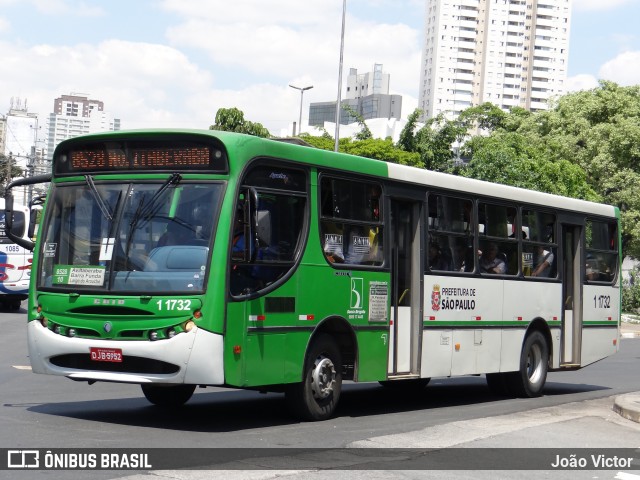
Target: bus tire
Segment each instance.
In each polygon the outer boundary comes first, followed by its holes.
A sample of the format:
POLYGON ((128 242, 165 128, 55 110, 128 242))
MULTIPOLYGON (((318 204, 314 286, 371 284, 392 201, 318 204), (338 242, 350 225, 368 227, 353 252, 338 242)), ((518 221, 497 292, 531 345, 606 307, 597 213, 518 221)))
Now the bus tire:
POLYGON ((415 378, 415 379, 384 381, 379 381, 379 384, 388 389, 392 391, 403 393, 418 393, 424 389, 428 384, 430 382, 430 378, 415 378))
POLYGON ((16 300, 8 303, 8 306, 9 310, 14 311, 19 311, 21 306, 21 302, 20 300, 16 300))
POLYGON ((290 384, 285 391, 285 398, 288 405, 298 417, 304 420, 315 421, 328 419, 332 416, 337 406, 341 391, 342 379, 342 361, 340 352, 332 337, 322 333, 313 342, 309 348, 305 363, 302 382, 290 384))
POLYGON ((508 373, 507 381, 510 392, 515 396, 529 398, 541 396, 544 387, 548 370, 549 354, 549 348, 546 340, 543 334, 538 331, 533 331, 526 337, 521 354, 519 371, 508 373))
POLYGON ((195 385, 182 384, 174 385, 142 384, 141 387, 144 395, 148 401, 157 406, 164 407, 177 407, 181 406, 189 400, 193 394, 195 389, 195 385))

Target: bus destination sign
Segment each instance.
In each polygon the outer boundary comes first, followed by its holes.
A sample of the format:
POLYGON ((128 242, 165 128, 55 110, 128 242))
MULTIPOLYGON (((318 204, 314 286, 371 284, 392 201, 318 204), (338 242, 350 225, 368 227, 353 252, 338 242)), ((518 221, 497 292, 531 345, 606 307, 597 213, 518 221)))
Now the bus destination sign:
POLYGON ((131 169, 155 169, 201 167, 208 167, 210 163, 210 149, 206 147, 176 147, 174 148, 153 148, 135 149, 127 155, 121 150, 80 150, 72 151, 70 161, 72 170, 89 171, 131 169), (128 157, 132 158, 130 162, 128 157))
POLYGON ((226 173, 228 169, 225 149, 217 139, 201 139, 179 137, 155 140, 87 141, 83 142, 71 140, 61 146, 60 150, 56 150, 53 161, 55 175, 72 175, 88 173, 146 171, 172 171, 195 170, 213 173, 226 173))

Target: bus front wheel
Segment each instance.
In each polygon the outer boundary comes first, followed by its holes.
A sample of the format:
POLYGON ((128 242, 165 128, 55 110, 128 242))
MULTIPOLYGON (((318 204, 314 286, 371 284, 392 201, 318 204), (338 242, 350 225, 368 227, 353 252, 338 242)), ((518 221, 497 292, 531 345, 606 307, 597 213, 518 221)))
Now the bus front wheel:
POLYGON ((342 375, 342 362, 339 350, 331 336, 323 334, 314 340, 309 350, 305 363, 303 381, 289 385, 285 393, 285 399, 291 409, 302 419, 315 421, 328 419, 332 416, 336 408, 341 393, 342 375))
POLYGON ((190 399, 195 389, 195 385, 169 385, 147 384, 142 384, 141 387, 144 395, 148 401, 155 405, 163 407, 177 407, 182 405, 190 399))
POLYGON ((542 333, 538 331, 532 331, 526 338, 521 352, 520 367, 519 371, 509 373, 507 378, 509 389, 513 395, 520 397, 536 397, 542 395, 542 390, 545 384, 548 370, 549 354, 549 348, 546 339, 542 333))

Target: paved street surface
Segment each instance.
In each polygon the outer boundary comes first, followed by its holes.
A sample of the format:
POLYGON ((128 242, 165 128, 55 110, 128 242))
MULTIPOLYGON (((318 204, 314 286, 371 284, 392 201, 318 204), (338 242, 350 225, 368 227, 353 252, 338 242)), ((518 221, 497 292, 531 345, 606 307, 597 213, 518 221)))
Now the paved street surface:
POLYGON ((548 478, 640 480, 640 465, 604 470, 556 470, 542 462, 531 464, 537 452, 557 452, 578 457, 602 453, 610 456, 640 448, 640 424, 613 412, 614 399, 640 392, 640 325, 624 325, 621 353, 578 372, 551 373, 543 398, 504 400, 490 395, 482 377, 436 380, 417 398, 392 398, 379 386, 368 384, 348 385, 336 419, 315 423, 298 423, 287 417, 280 395, 261 396, 253 392, 207 389, 197 394, 184 410, 159 411, 149 406, 135 387, 117 384, 97 384, 91 387, 60 378, 33 375, 28 371, 22 314, 0 314, 0 323, 6 334, 0 338, 0 448, 56 448, 179 447, 187 453, 198 447, 212 448, 219 458, 214 462, 202 462, 216 468, 208 470, 97 471, 0 471, 0 480, 44 478, 48 480, 111 479, 141 480, 260 479, 322 480, 332 478, 367 479, 529 479, 548 478), (498 455, 511 465, 522 460, 524 466, 510 470, 450 470, 498 455), (426 470, 421 449, 433 449, 447 457, 446 470, 426 470), (257 446, 291 448, 281 457, 271 457, 257 446), (256 456, 231 463, 233 452, 256 456), (319 446, 328 449, 298 453, 295 448, 319 446), (220 458, 221 447, 231 447, 228 461, 220 458), (524 456, 512 451, 507 449, 522 449, 524 456))

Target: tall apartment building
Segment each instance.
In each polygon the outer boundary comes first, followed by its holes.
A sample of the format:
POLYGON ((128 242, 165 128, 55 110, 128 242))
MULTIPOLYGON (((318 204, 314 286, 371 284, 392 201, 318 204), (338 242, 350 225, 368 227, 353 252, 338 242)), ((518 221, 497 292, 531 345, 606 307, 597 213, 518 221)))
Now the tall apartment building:
POLYGON ((47 159, 51 160, 56 146, 63 140, 83 134, 104 131, 115 131, 120 130, 120 119, 116 119, 104 111, 104 102, 97 100, 93 100, 81 94, 64 95, 54 100, 54 112, 49 115, 47 154, 47 159))
MULTIPOLYGON (((389 95, 390 74, 383 73, 382 64, 375 64, 373 71, 358 75, 357 69, 351 67, 347 80, 346 96, 340 102, 347 105, 353 110, 358 113, 366 120, 377 118, 400 119, 402 106, 402 95, 389 95)), ((309 109, 309 126, 323 126, 325 122, 335 122, 336 112, 336 101, 331 102, 319 102, 311 103, 309 109)), ((340 113, 340 124, 354 123, 356 119, 343 109, 340 113)))
POLYGON ((449 118, 455 117, 464 109, 487 102, 493 103, 506 110, 518 106, 532 111, 548 109, 548 99, 565 93, 567 70, 571 6, 571 0, 426 0, 425 31, 419 89, 419 107, 427 118, 443 113, 449 118))

